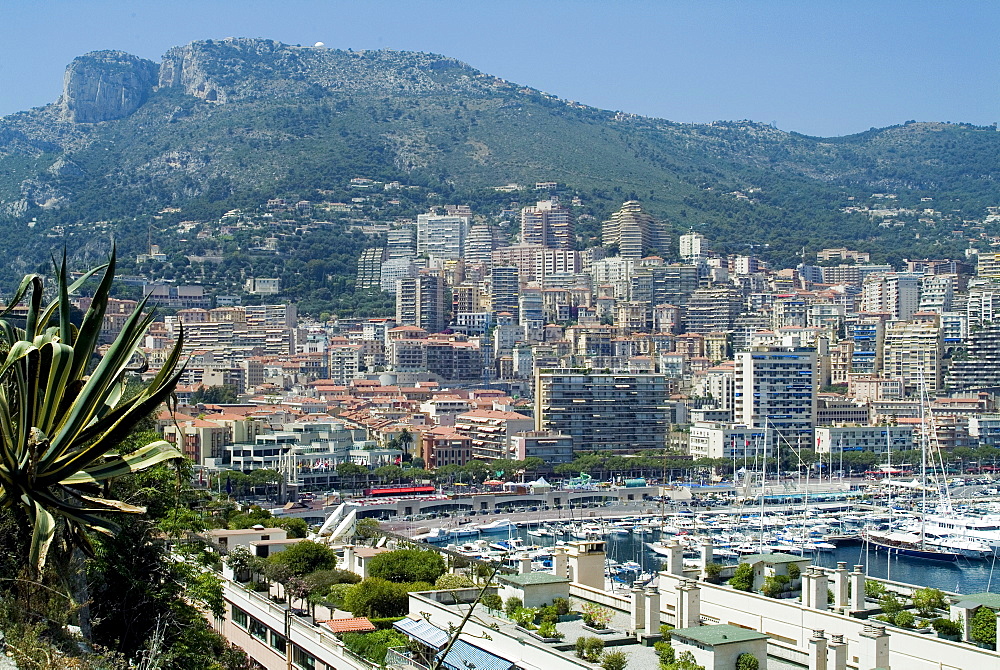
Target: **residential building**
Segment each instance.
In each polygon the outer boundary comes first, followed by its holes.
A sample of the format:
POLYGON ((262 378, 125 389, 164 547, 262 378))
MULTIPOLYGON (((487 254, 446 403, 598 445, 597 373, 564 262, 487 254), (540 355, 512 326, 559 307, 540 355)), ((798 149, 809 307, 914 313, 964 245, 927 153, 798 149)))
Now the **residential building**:
POLYGON ((984 390, 996 394, 1000 394, 1000 322, 986 326, 969 335, 965 356, 952 361, 946 380, 946 386, 950 392, 958 391, 963 392, 984 390))
POLYGON ((425 255, 442 259, 456 260, 463 257, 470 228, 471 216, 450 215, 420 214, 417 219, 416 240, 416 250, 418 255, 425 255))
POLYGON ((815 425, 817 406, 816 388, 817 380, 817 360, 815 350, 804 348, 759 347, 736 354, 736 373, 734 393, 735 407, 734 422, 750 427, 765 429, 768 436, 768 449, 779 444, 799 448, 812 444, 812 431, 815 425))
POLYGON ((652 251, 666 248, 666 236, 663 224, 644 211, 638 201, 628 201, 602 225, 602 245, 606 247, 617 247, 622 259, 640 259, 652 251))
POLYGON ((483 410, 473 410, 456 416, 454 430, 458 433, 469 438, 471 442, 472 457, 480 460, 510 459, 513 455, 512 439, 515 434, 532 430, 535 422, 531 417, 515 412, 483 410))
MULTIPOLYGON (((905 451, 915 448, 914 433, 914 426, 906 425, 889 426, 885 425, 850 425, 816 427, 816 443, 815 450, 818 454, 831 455, 835 458, 844 452, 868 452, 884 455, 891 451, 905 451)), ((832 467, 837 468, 835 461, 832 467)))
POLYGON ((416 326, 433 333, 442 331, 446 324, 444 294, 444 282, 441 277, 426 273, 422 273, 417 276, 397 280, 396 301, 396 322, 402 325, 416 326))
POLYGON ((941 366, 943 347, 939 315, 927 312, 916 312, 910 321, 890 321, 886 326, 884 350, 884 376, 901 379, 904 385, 904 394, 913 397, 919 397, 924 393, 929 397, 934 397, 942 386, 942 370, 941 366))
POLYGON ((537 369, 535 377, 535 429, 552 431, 572 436, 575 451, 613 451, 621 453, 633 453, 646 449, 663 449, 669 427, 667 382, 663 374, 596 373, 580 368, 537 369))
POLYGON ((511 440, 515 459, 522 460, 529 457, 535 457, 542 458, 548 466, 564 463, 569 463, 573 461, 573 440, 571 436, 548 431, 526 431, 514 435, 511 440))
POLYGON ((575 238, 572 213, 568 208, 559 204, 558 200, 539 201, 535 206, 522 207, 521 214, 521 242, 527 244, 537 244, 550 249, 572 249, 575 244, 575 238))

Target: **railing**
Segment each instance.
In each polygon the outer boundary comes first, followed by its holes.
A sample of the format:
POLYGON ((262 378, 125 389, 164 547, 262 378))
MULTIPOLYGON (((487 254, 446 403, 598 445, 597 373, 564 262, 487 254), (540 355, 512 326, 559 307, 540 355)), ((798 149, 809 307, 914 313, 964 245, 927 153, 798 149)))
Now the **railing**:
POLYGON ((413 668, 417 670, 429 670, 428 667, 414 660, 410 651, 404 646, 389 648, 386 655, 384 665, 388 668, 413 668))

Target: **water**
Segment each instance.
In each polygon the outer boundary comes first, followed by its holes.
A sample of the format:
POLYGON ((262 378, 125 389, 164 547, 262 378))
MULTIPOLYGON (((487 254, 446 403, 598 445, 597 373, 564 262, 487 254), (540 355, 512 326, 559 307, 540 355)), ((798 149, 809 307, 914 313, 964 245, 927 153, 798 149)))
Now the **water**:
MULTIPOLYGON (((922 586, 928 586, 962 594, 978 593, 987 591, 1000 592, 1000 564, 995 560, 970 560, 960 558, 957 563, 950 563, 920 560, 902 556, 889 557, 885 552, 877 552, 862 543, 842 544, 832 551, 818 553, 811 556, 814 564, 835 569, 837 562, 845 562, 850 570, 855 564, 865 565, 867 574, 873 577, 922 586), (996 572, 990 579, 995 566, 996 572)), ((656 570, 664 558, 647 548, 646 543, 661 539, 658 531, 640 535, 610 535, 606 537, 608 558, 621 563, 636 561, 646 570, 656 570)), ((518 528, 516 534, 527 544, 551 546, 559 539, 572 540, 567 535, 554 538, 535 538, 527 535, 527 528, 518 528)), ((483 536, 493 542, 505 538, 506 534, 483 536)))

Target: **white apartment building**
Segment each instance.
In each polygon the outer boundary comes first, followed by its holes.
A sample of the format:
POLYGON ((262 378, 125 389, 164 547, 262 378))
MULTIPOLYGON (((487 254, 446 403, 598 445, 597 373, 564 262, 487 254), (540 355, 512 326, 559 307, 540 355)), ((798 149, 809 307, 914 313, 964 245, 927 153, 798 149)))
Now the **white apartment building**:
POLYGON ((842 453, 853 452, 870 452, 883 455, 890 451, 902 451, 915 448, 913 426, 829 426, 816 428, 816 446, 815 451, 819 454, 831 454, 835 457, 842 453))
POLYGON ((736 423, 766 430, 769 448, 779 443, 797 448, 811 445, 817 410, 816 385, 818 381, 816 353, 814 349, 801 348, 759 347, 736 354, 736 377, 734 393, 735 407, 734 418, 736 423))
POLYGON ((417 216, 416 248, 418 256, 424 254, 442 259, 456 260, 463 257, 466 243, 470 229, 470 216, 423 214, 417 216))

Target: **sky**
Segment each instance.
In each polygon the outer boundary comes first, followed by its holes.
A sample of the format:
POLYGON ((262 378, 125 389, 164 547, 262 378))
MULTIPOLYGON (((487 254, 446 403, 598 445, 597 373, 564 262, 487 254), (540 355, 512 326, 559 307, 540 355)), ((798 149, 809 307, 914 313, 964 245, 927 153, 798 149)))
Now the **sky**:
POLYGON ((118 49, 156 61, 172 46, 229 36, 264 37, 291 44, 325 43, 330 48, 414 50, 453 56, 486 73, 596 107, 686 122, 747 119, 814 136, 840 136, 912 120, 963 122, 988 125, 1000 120, 1000 3, 995 0, 643 0, 437 0, 199 0, 0 0, 0 116, 55 101, 61 92, 63 70, 74 57, 93 50, 118 49))

